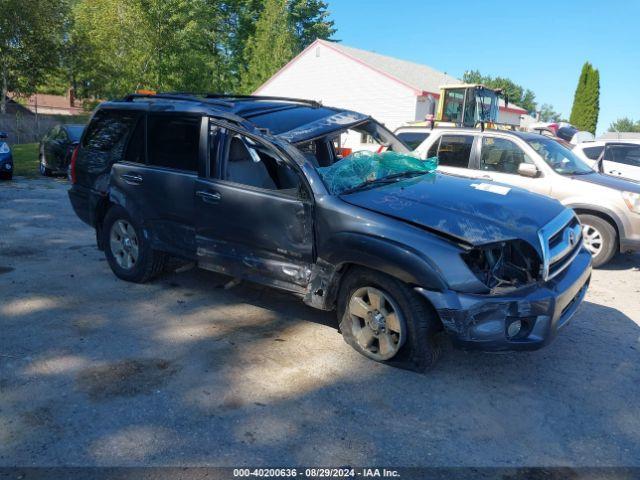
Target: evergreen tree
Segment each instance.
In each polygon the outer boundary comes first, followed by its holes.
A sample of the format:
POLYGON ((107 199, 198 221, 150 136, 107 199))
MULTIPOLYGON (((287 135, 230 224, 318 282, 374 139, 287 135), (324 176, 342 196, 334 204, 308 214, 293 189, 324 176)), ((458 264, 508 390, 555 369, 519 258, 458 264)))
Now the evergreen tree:
POLYGON ((573 105, 570 117, 570 123, 574 125, 577 129, 588 131, 595 134, 599 113, 599 94, 600 90, 599 75, 599 71, 592 66, 588 61, 583 66, 575 93, 573 105))
POLYGON ((294 27, 294 33, 298 43, 297 50, 301 51, 318 38, 328 40, 337 32, 334 26, 334 22, 330 20, 326 2, 321 0, 290 0, 289 5, 289 9, 292 23, 294 27))
POLYGON ((255 32, 247 41, 245 48, 245 55, 246 67, 242 75, 241 84, 242 93, 251 93, 287 63, 294 55, 297 49, 297 43, 295 38, 287 5, 286 0, 265 0, 265 6, 256 24, 255 32))

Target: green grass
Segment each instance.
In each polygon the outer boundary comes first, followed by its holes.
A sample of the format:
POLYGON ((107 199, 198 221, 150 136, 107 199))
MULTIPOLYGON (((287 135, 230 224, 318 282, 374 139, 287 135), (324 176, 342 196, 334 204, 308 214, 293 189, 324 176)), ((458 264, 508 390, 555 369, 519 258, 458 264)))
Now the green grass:
POLYGON ((14 175, 18 176, 35 177, 39 176, 39 164, 38 153, 39 143, 32 143, 30 144, 25 144, 13 145, 12 148, 14 164, 14 175))

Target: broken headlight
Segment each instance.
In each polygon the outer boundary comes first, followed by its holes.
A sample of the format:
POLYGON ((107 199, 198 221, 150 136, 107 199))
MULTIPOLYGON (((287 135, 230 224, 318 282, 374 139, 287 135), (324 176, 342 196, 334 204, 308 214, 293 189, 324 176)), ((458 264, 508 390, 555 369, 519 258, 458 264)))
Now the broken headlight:
POLYGON ((540 259, 535 249, 525 242, 520 240, 514 240, 474 248, 461 255, 463 260, 479 280, 491 290, 517 288, 537 281, 540 270, 540 259))

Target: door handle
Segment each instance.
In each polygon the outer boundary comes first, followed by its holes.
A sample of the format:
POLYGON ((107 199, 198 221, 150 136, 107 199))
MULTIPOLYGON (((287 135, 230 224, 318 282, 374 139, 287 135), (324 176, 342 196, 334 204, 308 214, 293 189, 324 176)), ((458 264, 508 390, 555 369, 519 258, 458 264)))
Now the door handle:
POLYGON ((204 202, 210 203, 214 203, 218 202, 221 198, 221 196, 219 193, 215 192, 200 191, 196 191, 196 195, 201 198, 204 202))
POLYGON ((127 184, 137 185, 141 184, 143 182, 143 178, 139 175, 135 174, 123 174, 120 176, 127 184))

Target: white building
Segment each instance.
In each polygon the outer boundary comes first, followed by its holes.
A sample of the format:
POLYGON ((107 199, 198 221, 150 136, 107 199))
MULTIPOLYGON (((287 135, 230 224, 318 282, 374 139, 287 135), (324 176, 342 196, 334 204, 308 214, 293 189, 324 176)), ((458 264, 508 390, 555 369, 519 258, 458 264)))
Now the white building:
MULTIPOLYGON (((425 120, 428 102, 437 101, 440 86, 462 82, 458 79, 430 67, 322 40, 316 40, 255 91, 255 95, 280 96, 313 99, 321 102, 325 105, 348 109, 368 114, 380 121, 392 130, 408 122, 425 120)), ((523 109, 510 104, 506 109, 502 103, 498 122, 519 125, 521 116, 527 112, 523 109)))

